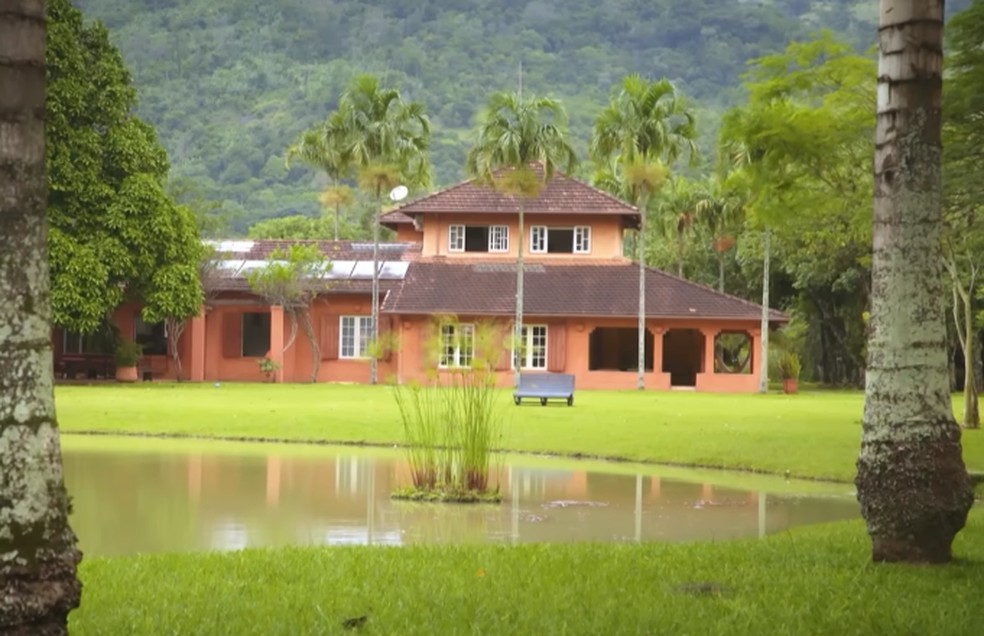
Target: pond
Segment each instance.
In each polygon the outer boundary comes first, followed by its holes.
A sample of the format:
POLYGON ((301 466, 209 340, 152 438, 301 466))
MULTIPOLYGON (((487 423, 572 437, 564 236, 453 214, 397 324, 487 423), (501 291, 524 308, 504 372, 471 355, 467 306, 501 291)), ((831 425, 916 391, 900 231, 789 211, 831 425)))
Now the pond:
POLYGON ((517 455, 504 456, 498 473, 503 502, 496 505, 430 504, 392 501, 389 496, 396 487, 409 483, 409 473, 401 452, 391 449, 164 440, 93 438, 67 435, 62 437, 66 485, 73 499, 72 525, 87 556, 208 550, 226 550, 260 546, 485 542, 493 543, 590 541, 595 542, 720 540, 768 535, 796 526, 858 517, 858 508, 849 485, 790 482, 774 478, 713 471, 691 471, 656 466, 554 459, 517 455))

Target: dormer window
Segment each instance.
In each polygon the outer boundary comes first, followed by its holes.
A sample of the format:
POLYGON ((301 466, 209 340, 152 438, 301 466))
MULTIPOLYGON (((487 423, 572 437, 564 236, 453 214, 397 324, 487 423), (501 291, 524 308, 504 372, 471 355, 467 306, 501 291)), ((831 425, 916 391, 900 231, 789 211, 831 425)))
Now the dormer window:
POLYGON ((509 251, 509 237, 508 226, 503 225, 483 226, 449 225, 449 243, 448 248, 450 252, 483 252, 504 253, 509 251))
POLYGON ((572 228, 565 228, 542 226, 532 226, 530 238, 530 253, 591 253, 591 237, 590 226, 576 226, 572 228))

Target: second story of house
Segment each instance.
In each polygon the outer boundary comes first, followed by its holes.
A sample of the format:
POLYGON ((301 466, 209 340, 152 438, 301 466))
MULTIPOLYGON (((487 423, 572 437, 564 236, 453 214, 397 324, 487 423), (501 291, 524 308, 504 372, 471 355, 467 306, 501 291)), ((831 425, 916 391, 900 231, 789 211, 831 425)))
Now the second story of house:
POLYGON ((396 231, 398 241, 419 243, 421 258, 443 257, 451 259, 515 260, 521 240, 527 261, 574 260, 588 262, 623 258, 623 237, 625 230, 638 228, 639 213, 636 208, 579 180, 556 174, 542 189, 536 198, 521 199, 503 194, 486 185, 470 180, 407 203, 383 215, 381 222, 396 231), (521 238, 519 229, 519 207, 521 203, 524 211, 524 226, 521 238))

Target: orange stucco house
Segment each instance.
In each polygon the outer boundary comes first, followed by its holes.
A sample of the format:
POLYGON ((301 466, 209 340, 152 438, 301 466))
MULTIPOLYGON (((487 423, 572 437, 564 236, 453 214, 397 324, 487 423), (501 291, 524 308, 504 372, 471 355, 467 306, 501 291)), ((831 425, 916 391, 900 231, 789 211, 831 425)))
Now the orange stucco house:
MULTIPOLYGON (((624 231, 638 227, 638 210, 582 181, 558 175, 545 186, 536 200, 525 202, 525 236, 519 237, 516 201, 470 180, 407 203, 382 216, 381 222, 396 232, 396 241, 380 248, 380 330, 392 345, 379 363, 379 378, 400 383, 423 378, 430 372, 468 362, 474 354, 472 341, 462 336, 480 322, 509 335, 514 314, 517 243, 523 241, 525 262, 524 336, 518 360, 523 373, 574 373, 578 389, 622 389, 635 388, 637 355, 638 267, 622 255, 624 231), (454 324, 435 325, 436 316, 456 316, 454 324), (435 336, 443 341, 437 349, 425 344, 435 336)), ((757 389, 760 337, 760 306, 650 268, 646 277, 646 389, 682 388, 722 392, 752 392, 757 389)), ((287 241, 226 241, 219 245, 229 272, 209 309, 190 321, 180 340, 183 376, 193 381, 262 381, 258 360, 267 356, 281 364, 274 381, 308 382, 312 367, 310 348, 302 335, 284 352, 288 329, 283 311, 251 294, 242 272, 263 265, 264 259, 287 241)), ((370 335, 372 246, 368 243, 322 241, 317 244, 333 263, 330 288, 314 302, 310 312, 322 352, 318 382, 369 382, 367 350, 370 335)), ((137 306, 123 306, 114 315, 119 329, 144 344, 145 356, 141 365, 146 377, 175 377, 174 365, 163 354, 163 327, 141 323, 137 306)), ((56 370, 60 356, 83 351, 85 339, 56 333, 56 370)), ((495 369, 503 387, 512 383, 511 343, 495 369)), ((770 312, 773 327, 787 321, 783 313, 770 312)))

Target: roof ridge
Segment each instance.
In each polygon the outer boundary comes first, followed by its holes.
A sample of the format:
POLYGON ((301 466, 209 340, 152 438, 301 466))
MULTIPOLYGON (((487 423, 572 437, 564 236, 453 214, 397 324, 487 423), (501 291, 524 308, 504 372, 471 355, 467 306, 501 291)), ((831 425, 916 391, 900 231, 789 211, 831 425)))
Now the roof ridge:
MULTIPOLYGON (((461 181, 418 198, 403 203, 389 210, 384 214, 401 213, 406 208, 412 205, 417 205, 450 192, 456 189, 470 185, 485 188, 498 195, 510 198, 516 198, 512 195, 503 193, 476 176, 461 181)), ((571 176, 561 170, 555 170, 553 178, 558 177, 577 184, 604 197, 610 202, 639 214, 638 207, 577 177, 571 176)), ((494 174, 513 168, 507 167, 501 167, 492 172, 494 174)), ((532 165, 542 170, 542 163, 533 161, 532 165)), ((548 184, 550 180, 545 180, 543 184, 548 184)))

